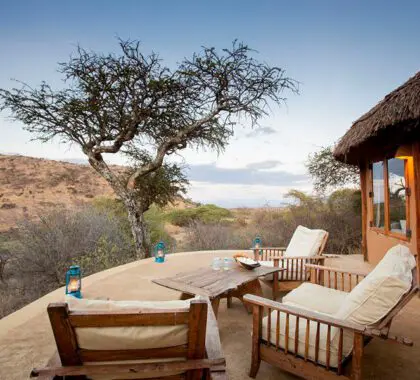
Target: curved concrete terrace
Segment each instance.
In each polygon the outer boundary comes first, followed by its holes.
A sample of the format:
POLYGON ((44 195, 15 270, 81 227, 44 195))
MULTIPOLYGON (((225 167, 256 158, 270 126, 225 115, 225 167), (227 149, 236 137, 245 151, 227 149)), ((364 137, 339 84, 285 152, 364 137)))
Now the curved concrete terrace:
MULTIPOLYGON (((179 298, 180 293, 151 283, 152 279, 174 275, 179 272, 210 265, 214 256, 232 256, 236 251, 203 251, 179 253, 167 256, 167 262, 163 264, 154 263, 153 258, 134 262, 89 276, 83 279, 83 294, 85 298, 108 298, 116 300, 171 300, 179 298)), ((48 303, 64 300, 64 289, 60 288, 0 320, 0 380, 18 380, 27 379, 32 368, 43 366, 56 349, 46 310, 48 303)), ((420 298, 415 298, 394 320, 392 329, 395 333, 413 338, 415 345, 411 348, 374 339, 366 348, 364 366, 364 379, 391 379, 418 378, 419 370, 418 358, 420 357, 420 298)), ((251 316, 247 314, 239 300, 234 298, 232 308, 226 309, 226 301, 222 301, 219 310, 219 326, 221 339, 227 362, 229 377, 234 380, 249 379, 247 374, 250 364, 251 342, 251 316)), ((366 269, 367 266, 359 255, 328 259, 326 265, 336 266, 348 269, 366 269)), ((257 378, 267 380, 296 378, 262 362, 257 378)), ((271 289, 263 286, 264 294, 269 298, 271 289)))

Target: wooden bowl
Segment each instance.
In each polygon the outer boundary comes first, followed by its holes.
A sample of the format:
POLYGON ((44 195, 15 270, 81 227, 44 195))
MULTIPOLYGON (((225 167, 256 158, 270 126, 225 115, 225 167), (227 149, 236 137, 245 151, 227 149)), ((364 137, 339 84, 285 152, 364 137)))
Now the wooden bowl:
POLYGON ((256 268, 261 266, 260 263, 256 262, 255 264, 247 264, 242 262, 237 259, 243 256, 237 256, 239 257, 235 257, 235 261, 243 267, 248 270, 252 270, 256 268))

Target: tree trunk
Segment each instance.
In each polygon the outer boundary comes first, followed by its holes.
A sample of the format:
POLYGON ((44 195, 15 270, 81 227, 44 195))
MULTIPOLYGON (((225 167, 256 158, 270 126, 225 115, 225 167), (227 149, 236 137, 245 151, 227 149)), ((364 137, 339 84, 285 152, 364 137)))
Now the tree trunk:
POLYGON ((111 186, 117 195, 120 197, 124 204, 128 213, 128 219, 131 225, 131 229, 135 244, 136 254, 141 259, 149 256, 150 251, 147 230, 144 220, 143 212, 141 211, 132 195, 123 184, 120 179, 116 176, 104 161, 100 154, 95 155, 91 152, 85 151, 89 158, 89 163, 111 186))
POLYGON ((135 244, 135 247, 138 258, 142 259, 150 256, 150 247, 146 224, 145 225, 144 215, 139 209, 134 200, 130 199, 123 199, 124 203, 126 207, 128 214, 128 219, 131 225, 131 229, 135 244))
POLYGON ((120 197, 124 204, 127 211, 132 233, 134 239, 136 252, 138 258, 142 259, 150 256, 150 243, 146 225, 144 219, 144 213, 137 203, 132 192, 121 182, 121 179, 116 176, 104 161, 100 154, 95 155, 88 151, 85 151, 89 158, 89 163, 111 186, 116 194, 120 197))

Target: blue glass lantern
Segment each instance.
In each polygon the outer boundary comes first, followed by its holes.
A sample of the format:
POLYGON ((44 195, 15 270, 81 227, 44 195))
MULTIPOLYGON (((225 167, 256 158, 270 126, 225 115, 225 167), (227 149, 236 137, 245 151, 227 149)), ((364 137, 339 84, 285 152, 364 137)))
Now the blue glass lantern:
POLYGON ((161 241, 155 245, 154 252, 155 258, 155 262, 159 263, 163 263, 165 260, 166 249, 165 244, 163 241, 161 241))
POLYGON ((75 297, 78 298, 82 298, 81 289, 81 271, 79 266, 75 265, 70 267, 68 271, 66 273, 66 295, 70 295, 75 297))
MULTIPOLYGON (((253 246, 254 250, 258 249, 262 247, 262 240, 260 236, 256 236, 253 241, 253 246)), ((260 256, 262 254, 262 250, 260 250, 259 252, 260 256)))

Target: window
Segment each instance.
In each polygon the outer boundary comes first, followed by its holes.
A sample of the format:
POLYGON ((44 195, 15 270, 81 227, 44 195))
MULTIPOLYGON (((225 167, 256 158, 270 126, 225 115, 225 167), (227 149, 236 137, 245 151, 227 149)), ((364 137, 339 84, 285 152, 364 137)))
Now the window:
POLYGON ((407 157, 401 158, 396 157, 379 162, 372 163, 372 191, 371 195, 372 203, 372 217, 371 226, 381 230, 386 234, 404 236, 409 237, 410 232, 408 222, 408 196, 409 192, 406 173, 407 169, 407 157))
POLYGON ((406 233, 407 207, 407 202, 405 172, 405 164, 406 160, 395 158, 388 160, 388 176, 389 210, 389 228, 391 232, 406 233))
POLYGON ((385 224, 385 220, 384 189, 384 166, 383 162, 378 162, 373 164, 372 168, 373 180, 373 225, 378 228, 384 228, 385 224))

